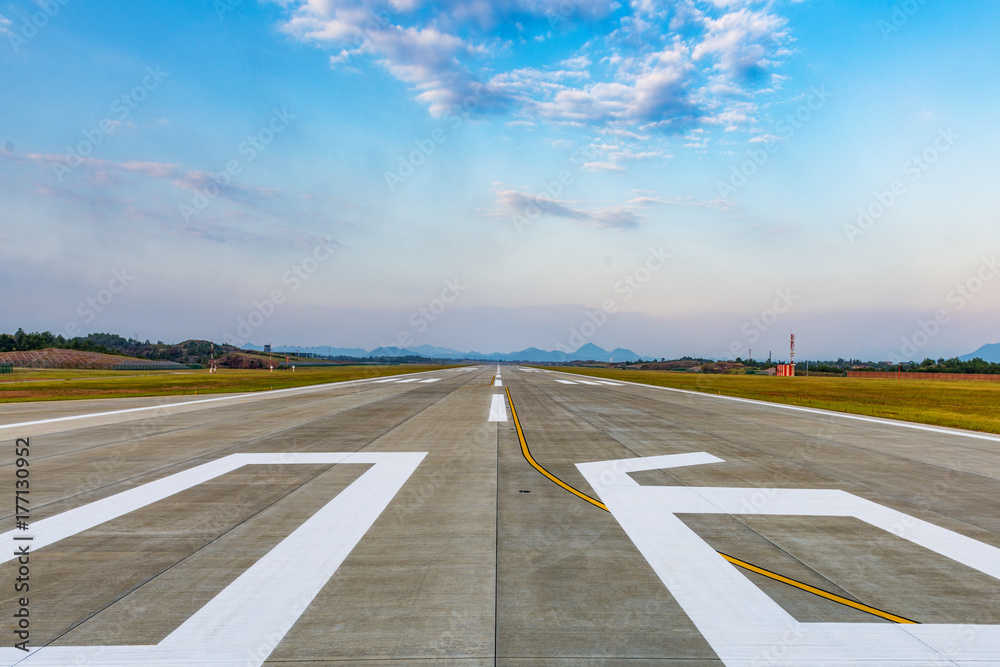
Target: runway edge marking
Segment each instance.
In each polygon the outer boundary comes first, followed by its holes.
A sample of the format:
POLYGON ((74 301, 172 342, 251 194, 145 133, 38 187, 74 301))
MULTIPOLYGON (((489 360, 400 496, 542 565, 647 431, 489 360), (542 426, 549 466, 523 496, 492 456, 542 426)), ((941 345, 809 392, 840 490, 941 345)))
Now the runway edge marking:
MULTIPOLYGON (((958 429, 953 429, 885 418, 878 418, 817 408, 811 408, 780 403, 695 391, 635 382, 628 380, 614 380, 624 385, 656 389, 716 399, 747 403, 763 406, 837 417, 854 420, 939 433, 1000 442, 1000 436, 958 429)), ((548 371, 570 376, 581 375, 559 371, 548 371)))

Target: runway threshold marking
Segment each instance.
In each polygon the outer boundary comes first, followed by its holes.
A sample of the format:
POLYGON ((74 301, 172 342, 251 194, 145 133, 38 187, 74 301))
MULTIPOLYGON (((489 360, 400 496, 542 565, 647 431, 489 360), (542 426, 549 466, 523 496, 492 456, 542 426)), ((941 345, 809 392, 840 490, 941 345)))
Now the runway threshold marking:
MULTIPOLYGON (((736 566, 840 604, 845 605, 899 624, 918 624, 918 622, 849 599, 749 563, 728 555, 722 552, 716 551, 724 559, 736 566)), ((546 477, 564 489, 606 511, 611 512, 605 504, 576 489, 553 475, 540 465, 532 456, 528 447, 508 388, 505 388, 522 453, 529 464, 546 477)))

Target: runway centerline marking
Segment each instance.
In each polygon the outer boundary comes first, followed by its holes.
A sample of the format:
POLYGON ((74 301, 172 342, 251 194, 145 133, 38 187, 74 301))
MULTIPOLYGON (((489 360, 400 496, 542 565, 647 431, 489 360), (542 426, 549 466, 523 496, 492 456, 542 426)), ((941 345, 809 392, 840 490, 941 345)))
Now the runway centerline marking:
POLYGON ((492 395, 490 411, 488 421, 491 422, 504 422, 508 421, 503 398, 505 395, 497 393, 492 395))
POLYGON ((111 667, 125 665, 172 667, 180 665, 204 665, 260 667, 385 509, 425 456, 424 452, 390 453, 345 452, 341 453, 312 453, 234 454, 171 476, 133 489, 34 524, 35 550, 113 518, 246 465, 366 463, 375 464, 292 532, 189 618, 155 646, 45 646, 32 649, 29 654, 12 647, 0 648, 0 664, 7 666, 52 667, 74 664, 111 667), (126 498, 120 512, 105 501, 126 498))

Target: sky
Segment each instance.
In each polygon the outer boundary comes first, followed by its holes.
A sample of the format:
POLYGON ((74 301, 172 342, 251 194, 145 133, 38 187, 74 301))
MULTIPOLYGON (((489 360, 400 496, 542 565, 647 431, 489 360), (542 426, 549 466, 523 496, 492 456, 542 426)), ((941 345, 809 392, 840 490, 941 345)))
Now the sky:
POLYGON ((799 359, 917 360, 960 355, 1000 340, 1000 233, 996 174, 1000 4, 991 1, 645 0, 457 0, 429 4, 416 0, 209 0, 148 3, 66 0, 0 2, 0 331, 47 330, 69 336, 108 331, 156 342, 196 338, 235 343, 360 347, 433 345, 486 352, 539 348, 571 350, 585 343, 628 348, 646 357, 787 358, 789 334, 795 332, 799 359))

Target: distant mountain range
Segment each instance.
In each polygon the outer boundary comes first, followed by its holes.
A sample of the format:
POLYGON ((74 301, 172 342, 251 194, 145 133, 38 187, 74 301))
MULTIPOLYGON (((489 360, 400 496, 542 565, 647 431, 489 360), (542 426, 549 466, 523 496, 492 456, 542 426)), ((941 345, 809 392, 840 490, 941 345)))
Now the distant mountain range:
POLYGON ((1000 343, 982 345, 976 352, 958 357, 963 361, 968 361, 976 358, 980 358, 987 362, 1000 363, 1000 343))
MULTIPOLYGON (((463 352, 449 348, 424 345, 409 348, 389 347, 379 347, 369 351, 359 348, 343 348, 327 346, 304 347, 282 346, 271 347, 273 352, 282 354, 309 353, 317 356, 382 357, 395 357, 416 355, 429 358, 452 359, 480 359, 496 361, 551 362, 582 361, 590 360, 609 362, 634 361, 641 356, 628 349, 618 348, 608 351, 596 345, 588 343, 570 353, 543 350, 533 347, 509 353, 483 353, 476 351, 463 352)), ((262 351, 264 347, 247 343, 243 348, 262 351)))

